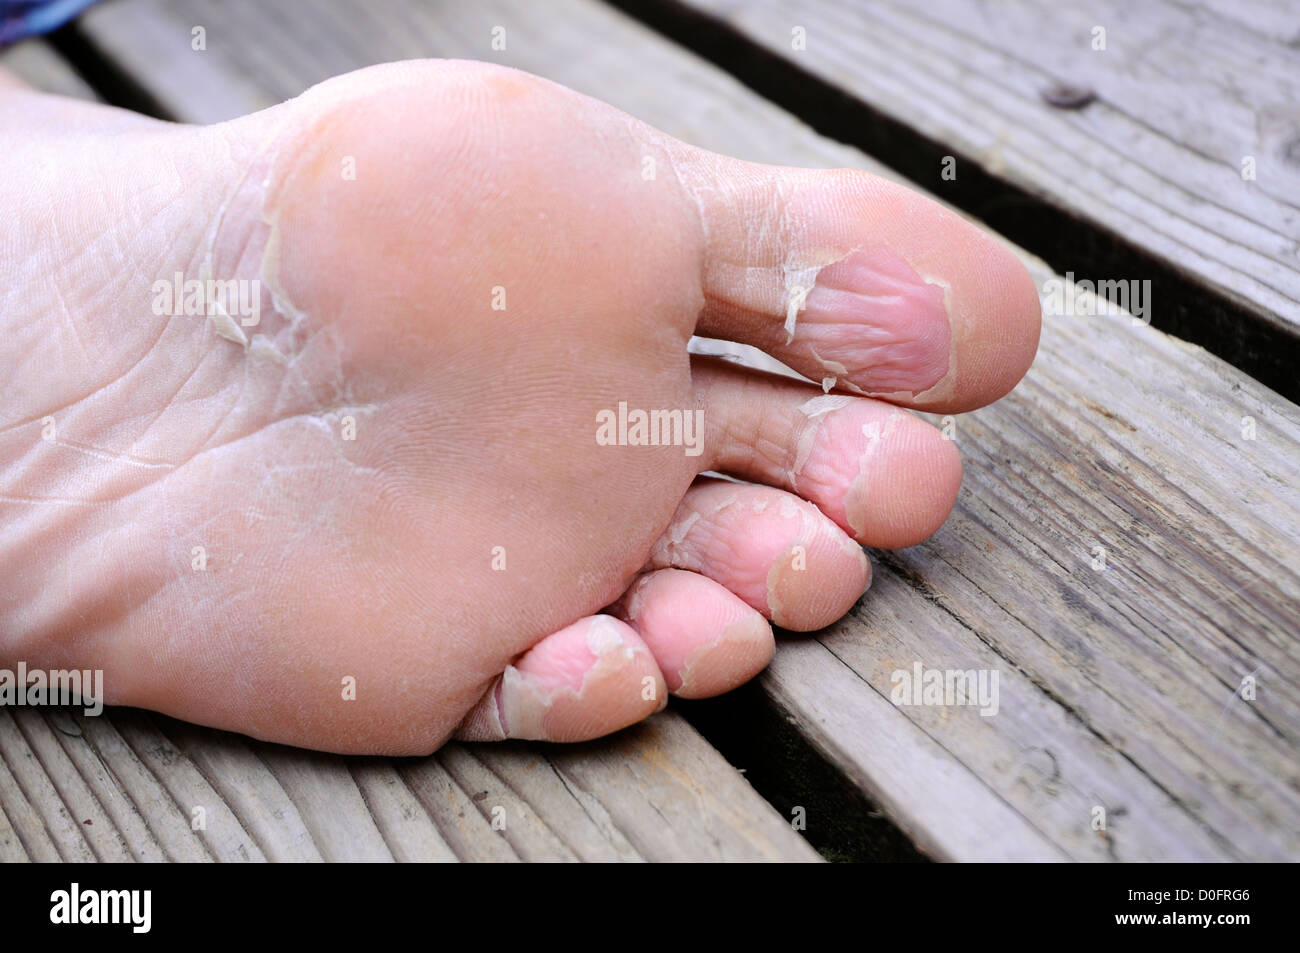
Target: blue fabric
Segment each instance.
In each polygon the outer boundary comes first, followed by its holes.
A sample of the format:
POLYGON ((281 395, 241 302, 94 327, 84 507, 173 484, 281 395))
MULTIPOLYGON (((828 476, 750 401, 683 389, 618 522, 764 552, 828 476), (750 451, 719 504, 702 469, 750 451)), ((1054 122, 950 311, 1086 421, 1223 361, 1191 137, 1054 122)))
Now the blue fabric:
POLYGON ((50 32, 72 19, 98 0, 0 0, 0 46, 8 45, 26 37, 50 32))

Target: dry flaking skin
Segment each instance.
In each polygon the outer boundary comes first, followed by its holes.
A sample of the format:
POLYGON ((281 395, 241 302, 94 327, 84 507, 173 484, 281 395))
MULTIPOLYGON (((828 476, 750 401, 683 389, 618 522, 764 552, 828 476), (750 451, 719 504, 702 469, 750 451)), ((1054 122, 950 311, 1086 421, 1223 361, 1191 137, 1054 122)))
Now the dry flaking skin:
POLYGON ((873 469, 873 460, 896 429, 905 412, 900 409, 890 413, 882 427, 877 421, 862 425, 862 433, 867 439, 867 444, 858 464, 858 473, 845 495, 844 502, 847 518, 856 535, 862 536, 868 525, 866 514, 871 502, 868 498, 867 483, 873 469))
MULTIPOLYGON (((893 409, 882 424, 875 421, 863 424, 861 432, 866 439, 866 445, 857 462, 857 472, 847 488, 844 497, 845 514, 854 533, 861 537, 867 527, 866 515, 869 505, 867 484, 873 470, 873 461, 896 430, 906 415, 906 411, 893 409)), ((832 414, 853 404, 853 398, 840 395, 823 395, 809 399, 798 409, 807 419, 798 436, 795 456, 787 476, 791 486, 798 487, 798 480, 822 430, 823 422, 832 414)))
POLYGON ((643 574, 616 605, 613 612, 634 626, 657 656, 670 692, 684 698, 707 698, 726 692, 753 677, 767 665, 775 648, 771 628, 760 612, 730 594, 719 604, 716 592, 711 592, 706 578, 681 570, 671 569, 643 574), (685 615, 664 607, 679 605, 690 599, 689 587, 694 585, 701 614, 685 615), (695 643, 683 657, 681 645, 695 643), (666 597, 665 587, 683 600, 666 597), (657 608, 658 612, 645 615, 646 608, 657 608), (679 587, 689 585, 686 593, 679 587))
POLYGON ((806 567, 797 568, 797 560, 802 552, 804 560, 816 537, 816 529, 809 511, 799 506, 790 497, 782 497, 778 512, 782 519, 800 519, 798 531, 786 547, 783 553, 773 564, 766 578, 767 601, 772 621, 778 625, 789 628, 790 621, 785 612, 785 599, 782 594, 786 586, 797 586, 808 571, 806 567))
MULTIPOLYGON (((628 724, 667 706, 667 689, 647 648, 629 643, 622 637, 622 624, 607 615, 591 618, 585 634, 585 644, 595 658, 577 686, 566 684, 545 685, 537 677, 510 664, 492 689, 463 722, 457 736, 468 741, 515 739, 544 741, 581 734, 581 725, 588 712, 603 707, 591 704, 591 694, 599 692, 629 708, 628 724), (647 672, 654 672, 656 708, 646 710, 643 681, 647 672), (643 665, 632 664, 641 655, 643 665)), ((606 709, 601 719, 609 718, 606 709)))
POLYGON ((841 395, 824 394, 810 399, 799 407, 799 412, 808 418, 801 429, 795 445, 796 451, 787 475, 789 483, 792 487, 797 487, 797 480, 811 452, 820 428, 818 418, 852 404, 852 398, 841 395))
POLYGON ((694 648, 680 668, 680 684, 673 690, 679 697, 692 698, 712 697, 729 691, 747 681, 770 661, 774 645, 770 627, 764 618, 756 612, 738 619, 726 626, 717 638, 694 648), (719 672, 727 677, 723 680, 717 678, 719 672))
POLYGON ((294 126, 270 121, 251 157, 246 169, 216 213, 210 230, 200 276, 203 281, 215 277, 255 280, 271 305, 260 309, 257 331, 246 330, 232 316, 221 313, 214 315, 213 327, 220 336, 243 346, 250 357, 283 367, 293 363, 311 317, 294 304, 284 286, 281 273, 282 251, 281 202, 300 164, 284 161, 282 153, 297 155, 300 151, 292 142, 284 149, 285 138, 294 126))

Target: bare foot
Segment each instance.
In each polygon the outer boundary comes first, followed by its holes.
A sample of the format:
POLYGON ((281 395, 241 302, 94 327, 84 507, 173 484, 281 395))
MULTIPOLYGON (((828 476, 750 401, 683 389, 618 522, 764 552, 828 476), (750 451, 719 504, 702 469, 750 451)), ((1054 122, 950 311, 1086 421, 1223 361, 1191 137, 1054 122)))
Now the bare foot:
POLYGON ((817 630, 843 615, 867 588, 871 571, 860 545, 902 548, 933 534, 951 510, 961 477, 954 445, 903 408, 967 411, 1007 393, 1036 353, 1040 306, 1028 273, 999 242, 926 199, 864 173, 763 167, 703 152, 667 137, 605 105, 517 71, 465 62, 404 62, 339 77, 264 113, 210 128, 167 125, 114 109, 0 89, 3 260, 0 442, 0 666, 103 668, 108 699, 267 739, 342 752, 427 753, 451 737, 585 739, 631 724, 663 706, 668 690, 694 698, 727 690, 758 673, 773 652, 770 620, 792 630, 817 630), (687 355, 691 333, 755 345, 833 391, 687 355), (699 476, 722 471, 746 484, 699 476))

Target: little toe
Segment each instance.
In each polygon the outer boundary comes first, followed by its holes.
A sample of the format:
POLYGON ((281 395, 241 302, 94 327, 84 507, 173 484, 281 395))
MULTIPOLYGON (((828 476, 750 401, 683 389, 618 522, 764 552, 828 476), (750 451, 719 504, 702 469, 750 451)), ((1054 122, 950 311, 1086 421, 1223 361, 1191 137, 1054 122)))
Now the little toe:
POLYGON ((771 627, 759 612, 717 582, 695 573, 667 568, 642 575, 611 611, 634 627, 653 652, 670 692, 683 698, 703 698, 723 694, 751 679, 769 663, 775 647, 771 627))
POLYGON ((573 742, 599 737, 638 722, 667 704, 667 688, 651 651, 633 628, 606 614, 584 618, 541 640, 496 678, 457 729, 456 738, 472 742, 516 739, 573 742))
POLYGON ((961 482, 961 458, 953 443, 923 420, 895 406, 868 398, 821 394, 794 381, 741 368, 720 359, 696 358, 691 369, 697 398, 706 410, 706 468, 779 487, 807 498, 861 544, 884 548, 901 548, 919 543, 937 531, 952 510, 961 482))
POLYGON ((701 477, 686 492, 669 527, 652 548, 647 569, 680 568, 712 578, 781 627, 799 632, 820 629, 843 616, 868 587, 871 575, 870 565, 861 547, 811 503, 778 489, 701 477))

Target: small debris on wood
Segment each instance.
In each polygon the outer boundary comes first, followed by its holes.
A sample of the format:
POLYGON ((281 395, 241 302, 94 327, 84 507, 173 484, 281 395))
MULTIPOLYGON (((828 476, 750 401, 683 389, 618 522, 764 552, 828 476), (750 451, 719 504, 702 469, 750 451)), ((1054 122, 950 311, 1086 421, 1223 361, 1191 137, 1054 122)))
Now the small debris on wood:
POLYGON ((1092 89, 1082 86, 1059 81, 1051 84, 1040 91, 1041 98, 1049 104, 1057 108, 1071 110, 1081 109, 1095 100, 1096 96, 1092 89))

